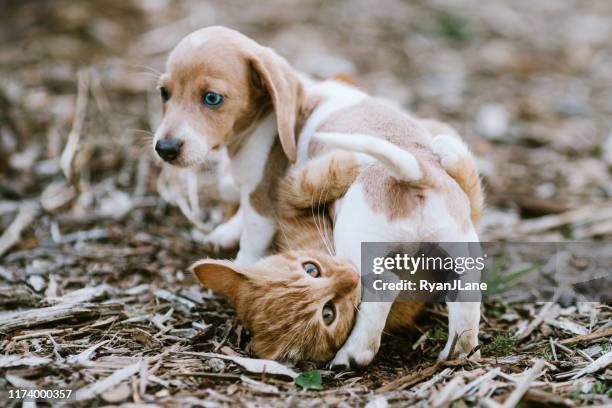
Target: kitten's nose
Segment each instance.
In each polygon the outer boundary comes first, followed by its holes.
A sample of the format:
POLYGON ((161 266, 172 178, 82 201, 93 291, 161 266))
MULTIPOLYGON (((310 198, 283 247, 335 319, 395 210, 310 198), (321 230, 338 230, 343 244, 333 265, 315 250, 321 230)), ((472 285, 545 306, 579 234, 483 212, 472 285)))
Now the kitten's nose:
POLYGON ((360 278, 358 271, 352 269, 348 271, 349 277, 353 285, 353 287, 355 287, 359 284, 360 278))
POLYGON ((159 156, 164 160, 168 162, 171 162, 178 158, 180 154, 183 141, 178 139, 170 138, 165 138, 157 141, 155 149, 159 156))
POLYGON ((357 270, 352 268, 349 268, 344 270, 343 279, 345 283, 346 289, 350 291, 354 290, 359 284, 360 280, 360 276, 358 271, 357 270))

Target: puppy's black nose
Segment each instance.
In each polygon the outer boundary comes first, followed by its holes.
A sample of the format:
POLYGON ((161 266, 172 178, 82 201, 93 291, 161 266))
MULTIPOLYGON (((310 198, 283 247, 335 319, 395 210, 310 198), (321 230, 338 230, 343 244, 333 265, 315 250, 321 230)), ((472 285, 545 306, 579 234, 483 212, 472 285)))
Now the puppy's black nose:
POLYGON ((175 139, 161 139, 157 141, 155 146, 155 150, 162 159, 169 162, 173 161, 179 156, 183 142, 183 141, 175 139))

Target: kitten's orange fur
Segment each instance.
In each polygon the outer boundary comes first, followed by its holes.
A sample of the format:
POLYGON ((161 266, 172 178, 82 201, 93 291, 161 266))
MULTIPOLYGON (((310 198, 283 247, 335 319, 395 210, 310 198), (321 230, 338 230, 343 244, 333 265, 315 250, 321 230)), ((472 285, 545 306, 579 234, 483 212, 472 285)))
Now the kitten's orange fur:
POLYGON ((252 267, 240 267, 231 262, 206 260, 196 263, 192 269, 202 284, 227 299, 236 309, 241 320, 252 333, 251 349, 258 357, 295 362, 305 360, 324 362, 332 358, 336 350, 340 348, 352 328, 355 311, 360 301, 359 277, 357 269, 348 261, 337 259, 324 252, 315 250, 299 250, 266 257, 252 267), (322 310, 329 301, 333 302, 336 317, 329 325, 322 319, 322 310), (321 276, 316 278, 308 275, 302 266, 307 262, 315 262, 319 267, 321 276))
MULTIPOLYGON (((228 261, 204 260, 194 265, 193 270, 200 281, 214 292, 227 298, 236 309, 240 318, 252 334, 251 350, 259 357, 295 362, 305 360, 324 362, 332 358, 349 335, 360 299, 357 270, 350 262, 332 257, 333 239, 334 201, 343 196, 360 172, 358 160, 353 153, 334 151, 312 159, 305 165, 288 173, 279 187, 276 210, 279 226, 276 243, 279 254, 264 258, 251 268, 239 267, 228 261), (327 325, 321 318, 322 309, 331 300, 336 312, 333 324, 327 325), (313 278, 304 271, 303 262, 316 262, 321 268, 321 277, 313 278)), ((479 177, 471 156, 462 159, 455 168, 446 170, 468 196, 472 207, 472 221, 477 224, 482 208, 482 191, 479 177)), ((424 306, 423 302, 395 302, 386 323, 386 330, 390 331, 401 328, 414 326, 414 321, 424 306)), ((443 124, 431 121, 424 124, 432 132, 443 124)))

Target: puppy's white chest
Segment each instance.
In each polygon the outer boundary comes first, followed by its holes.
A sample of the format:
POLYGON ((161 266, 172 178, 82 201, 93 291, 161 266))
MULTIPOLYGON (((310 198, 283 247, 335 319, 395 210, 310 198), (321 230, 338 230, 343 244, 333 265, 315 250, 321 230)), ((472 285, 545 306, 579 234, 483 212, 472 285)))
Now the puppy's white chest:
POLYGON ((274 115, 270 115, 260 123, 253 133, 246 141, 244 145, 235 156, 231 158, 230 168, 233 177, 240 190, 253 190, 261 180, 272 145, 276 137, 277 131, 277 127, 276 120, 274 115))

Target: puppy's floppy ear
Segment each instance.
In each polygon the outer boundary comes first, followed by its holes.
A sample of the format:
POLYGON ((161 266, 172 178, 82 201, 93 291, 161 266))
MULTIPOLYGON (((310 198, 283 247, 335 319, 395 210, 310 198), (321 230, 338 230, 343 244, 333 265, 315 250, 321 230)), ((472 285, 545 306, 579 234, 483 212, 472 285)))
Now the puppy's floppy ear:
POLYGON ((288 159, 293 163, 297 158, 295 129, 298 112, 302 103, 303 91, 301 84, 296 74, 286 61, 272 50, 268 48, 263 47, 250 58, 250 64, 252 69, 265 88, 271 99, 275 110, 280 141, 284 152, 288 159))
POLYGON ((244 274, 233 262, 221 260, 206 259, 198 261, 192 265, 189 269, 205 287, 209 288, 215 293, 228 299, 231 304, 235 305, 239 297, 240 291, 243 290, 249 279, 244 274))

